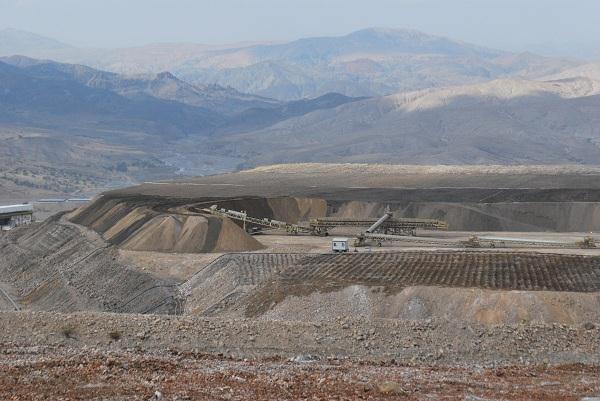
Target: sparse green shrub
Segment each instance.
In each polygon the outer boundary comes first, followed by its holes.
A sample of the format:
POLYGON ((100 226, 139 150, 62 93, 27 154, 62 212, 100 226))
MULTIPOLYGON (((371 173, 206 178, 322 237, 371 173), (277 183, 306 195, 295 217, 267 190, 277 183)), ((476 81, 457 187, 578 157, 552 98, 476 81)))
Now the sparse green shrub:
POLYGON ((114 341, 119 341, 122 335, 120 331, 116 330, 115 330, 108 333, 109 338, 114 341))
POLYGON ((74 338, 75 333, 75 329, 71 326, 66 326, 62 328, 62 333, 65 338, 70 339, 74 338))

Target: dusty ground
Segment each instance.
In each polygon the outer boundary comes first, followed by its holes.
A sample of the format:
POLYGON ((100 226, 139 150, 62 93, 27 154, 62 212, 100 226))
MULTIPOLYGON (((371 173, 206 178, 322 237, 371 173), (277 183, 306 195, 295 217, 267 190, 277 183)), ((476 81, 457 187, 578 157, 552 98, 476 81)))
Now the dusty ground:
MULTIPOLYGON (((591 234, 587 233, 545 233, 475 232, 471 233, 459 232, 419 232, 420 238, 407 237, 405 242, 386 242, 380 247, 374 244, 365 247, 351 248, 353 253, 355 248, 359 253, 372 252, 400 252, 424 250, 436 251, 441 249, 456 250, 465 250, 458 242, 468 240, 471 235, 488 236, 496 236, 534 240, 554 240, 574 243, 591 234), (426 241, 430 240, 442 242, 456 242, 456 247, 446 244, 435 245, 426 241)), ((193 254, 179 253, 142 252, 125 250, 119 250, 120 260, 127 264, 133 264, 162 277, 168 277, 187 280, 194 274, 224 254, 224 253, 193 254)), ((331 251, 331 238, 336 235, 353 239, 356 233, 337 229, 332 231, 330 237, 321 237, 305 235, 291 236, 276 231, 254 236, 265 248, 255 253, 327 253, 331 251)), ((535 252, 544 253, 587 255, 591 256, 600 255, 600 249, 566 249, 546 248, 540 245, 534 248, 535 252)), ((501 249, 507 251, 522 251, 528 248, 507 246, 501 249)))
POLYGON ((88 202, 73 202, 51 203, 46 203, 34 202, 34 217, 36 221, 43 221, 51 216, 61 212, 71 211, 84 205, 88 202))
POLYGON ((0 341, 0 400, 151 400, 206 400, 391 399, 414 400, 446 399, 453 400, 574 400, 600 394, 600 332, 593 324, 582 327, 559 325, 518 325, 490 327, 472 326, 454 327, 455 335, 448 335, 448 324, 434 321, 404 322, 389 320, 362 321, 345 318, 322 324, 245 320, 206 319, 113 314, 78 314, 68 315, 22 312, 1 312, 0 319, 3 335, 0 341))
MULTIPOLYGON (((162 278, 172 278, 185 281, 225 253, 192 254, 184 253, 142 252, 119 249, 120 262, 126 265, 137 265, 141 270, 150 272, 162 278)), ((486 232, 475 233, 455 232, 420 232, 419 236, 425 241, 432 239, 446 242, 450 241, 457 242, 455 247, 447 245, 439 246, 430 243, 420 244, 418 238, 407 237, 406 242, 392 242, 384 243, 382 247, 374 245, 356 248, 359 253, 380 252, 402 252, 424 250, 434 251, 443 249, 452 250, 465 250, 458 242, 468 240, 471 235, 488 236, 497 236, 528 239, 529 240, 555 240, 575 243, 590 234, 588 233, 516 233, 504 232, 500 233, 486 232)), ((347 231, 333 230, 329 237, 321 237, 305 235, 291 236, 276 231, 254 236, 266 248, 255 253, 327 253, 331 251, 331 238, 336 235, 352 238, 356 233, 347 231)), ((535 247, 535 252, 542 253, 585 255, 593 256, 600 255, 600 249, 557 249, 540 247, 535 247)), ((527 248, 505 247, 503 251, 522 251, 527 248)))
MULTIPOLYGON (((455 295, 456 311, 480 310, 484 300, 498 298, 484 292, 473 297, 469 291, 459 291, 459 287, 476 290, 525 291, 526 296, 513 297, 518 303, 502 303, 497 307, 490 305, 485 309, 500 310, 519 306, 519 313, 501 314, 512 319, 549 319, 560 322, 581 321, 585 308, 570 308, 590 297, 576 294, 541 297, 541 292, 593 290, 597 284, 597 260, 548 255, 541 258, 532 253, 513 257, 482 257, 481 250, 447 250, 444 257, 436 248, 424 248, 419 252, 408 250, 416 247, 414 243, 399 243, 394 246, 363 248, 349 255, 329 256, 330 239, 325 237, 267 235, 252 237, 264 242, 266 250, 244 255, 194 254, 126 251, 106 243, 96 232, 57 218, 57 220, 13 231, 0 239, 0 249, 5 255, 0 262, 0 286, 8 295, 2 294, 0 308, 12 310, 9 297, 22 309, 69 312, 89 310, 113 312, 181 313, 182 307, 203 314, 213 315, 229 311, 237 316, 247 316, 250 297, 255 294, 252 305, 263 314, 291 295, 299 296, 289 311, 290 316, 308 317, 308 307, 317 307, 320 302, 326 305, 319 315, 329 318, 335 309, 356 316, 394 317, 401 313, 420 317, 435 316, 439 303, 432 292, 404 293, 413 286, 447 287, 455 295), (302 273, 297 281, 289 268, 294 255, 304 256, 307 260, 293 269, 314 272, 314 277, 302 273), (567 302, 563 316, 556 312, 556 302, 567 302), (558 276, 567 280, 564 286, 555 281, 558 276), (352 305, 350 309, 339 309, 338 305, 352 305), (544 270, 548 260, 552 265, 549 271, 544 270), (580 270, 591 263, 588 273, 580 270), (563 270, 578 273, 564 276, 563 270), (272 295, 257 298, 257 293, 272 295), (344 271, 349 272, 350 276, 339 275, 344 271), (413 265, 420 260, 424 265, 413 265), (430 257, 424 251, 432 252, 430 257)), ((598 250, 572 249, 572 253, 598 256, 598 250)), ((516 251, 496 248, 494 255, 516 251)), ((547 250, 554 255, 563 250, 547 250)), ((458 239, 450 236, 443 241, 458 239)))

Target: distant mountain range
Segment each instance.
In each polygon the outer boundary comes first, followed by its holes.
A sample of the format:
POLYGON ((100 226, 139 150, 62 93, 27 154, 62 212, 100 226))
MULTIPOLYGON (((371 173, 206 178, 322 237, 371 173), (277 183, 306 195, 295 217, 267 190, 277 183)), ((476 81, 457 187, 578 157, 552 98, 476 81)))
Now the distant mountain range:
POLYGON ((72 126, 125 130, 130 129, 167 136, 171 139, 191 135, 204 135, 226 129, 231 125, 244 132, 245 121, 253 127, 267 125, 290 117, 302 115, 321 108, 329 108, 360 99, 353 99, 342 95, 330 94, 316 99, 287 102, 241 93, 233 89, 216 85, 202 86, 188 84, 167 72, 132 76, 128 76, 97 70, 84 66, 33 59, 21 56, 0 57, 0 108, 3 112, 0 119, 6 123, 25 124, 63 130, 72 126))
POLYGON ((0 61, 19 68, 26 74, 39 79, 59 81, 65 82, 70 81, 94 89, 110 91, 130 99, 140 99, 147 97, 182 103, 191 106, 205 108, 225 114, 232 114, 255 107, 275 107, 282 103, 272 99, 241 93, 231 88, 227 88, 216 85, 191 85, 177 78, 168 72, 154 74, 124 75, 97 70, 83 65, 65 64, 44 60, 38 60, 20 56, 11 57, 0 57, 0 61))
POLYGON ((85 75, 94 76, 93 72, 86 68, 71 67, 53 63, 43 63, 27 65, 19 67, 0 61, 0 123, 32 126, 60 131, 75 129, 84 130, 101 130, 112 129, 124 131, 141 131, 147 134, 153 134, 175 138, 194 133, 208 132, 222 121, 222 116, 207 109, 145 95, 122 96, 116 91, 96 87, 93 79, 85 83, 85 75))
POLYGON ((309 38, 281 44, 242 44, 223 46, 180 44, 158 44, 128 49, 79 49, 45 38, 14 30, 0 31, 0 56, 20 55, 86 65, 118 73, 135 74, 170 71, 179 78, 197 85, 218 85, 261 96, 283 100, 295 100, 307 97, 316 97, 332 92, 354 97, 389 95, 400 91, 483 82, 502 77, 525 78, 529 79, 549 75, 581 64, 577 61, 542 57, 530 53, 514 54, 480 47, 411 30, 367 29, 340 37, 309 38))

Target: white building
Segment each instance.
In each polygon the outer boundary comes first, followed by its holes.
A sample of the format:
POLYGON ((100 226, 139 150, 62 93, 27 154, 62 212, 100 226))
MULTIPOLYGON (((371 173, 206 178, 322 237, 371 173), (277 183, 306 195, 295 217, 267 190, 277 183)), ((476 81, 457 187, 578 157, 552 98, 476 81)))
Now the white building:
POLYGON ((29 204, 23 204, 17 205, 0 206, 0 229, 4 231, 12 229, 12 228, 24 225, 29 224, 33 221, 33 205, 29 204))
POLYGON ((349 250, 349 239, 347 238, 333 238, 332 241, 332 251, 335 252, 348 252, 349 250))

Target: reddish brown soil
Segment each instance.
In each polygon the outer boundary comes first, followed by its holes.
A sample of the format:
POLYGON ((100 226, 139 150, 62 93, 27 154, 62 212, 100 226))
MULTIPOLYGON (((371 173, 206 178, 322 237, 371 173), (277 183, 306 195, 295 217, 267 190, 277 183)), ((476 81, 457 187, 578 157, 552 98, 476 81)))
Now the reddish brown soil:
POLYGON ((147 355, 128 353, 75 352, 56 349, 42 352, 6 354, 0 358, 0 400, 93 400, 285 400, 320 399, 341 400, 415 400, 434 399, 455 400, 574 400, 600 393, 600 367, 579 365, 482 368, 469 367, 397 366, 393 361, 380 364, 354 363, 335 360, 299 363, 279 360, 255 361, 239 361, 188 354, 147 355))

